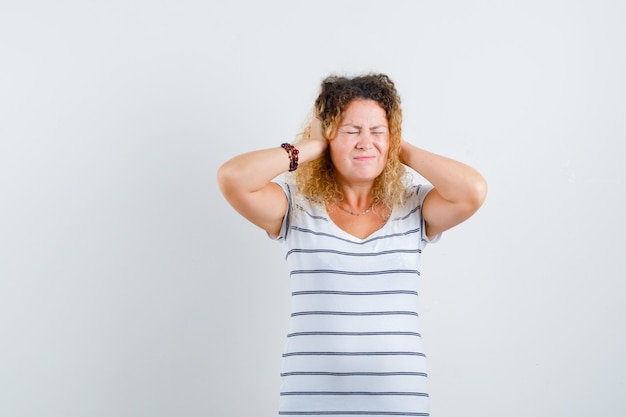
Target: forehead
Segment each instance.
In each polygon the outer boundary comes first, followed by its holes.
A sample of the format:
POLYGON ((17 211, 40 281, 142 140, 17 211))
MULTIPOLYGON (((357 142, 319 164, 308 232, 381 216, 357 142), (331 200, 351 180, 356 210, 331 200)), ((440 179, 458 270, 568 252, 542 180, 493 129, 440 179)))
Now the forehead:
POLYGON ((369 99, 355 99, 348 104, 342 114, 341 120, 341 124, 352 123, 367 123, 369 124, 374 123, 387 125, 387 116, 385 110, 376 101, 369 99))

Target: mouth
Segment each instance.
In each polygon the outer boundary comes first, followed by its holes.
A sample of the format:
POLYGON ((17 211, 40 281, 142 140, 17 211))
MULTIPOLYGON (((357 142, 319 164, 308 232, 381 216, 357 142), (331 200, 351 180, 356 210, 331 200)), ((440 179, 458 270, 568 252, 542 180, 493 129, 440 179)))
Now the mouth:
POLYGON ((367 162, 375 159, 375 156, 360 156, 353 158, 357 161, 363 162, 367 162))

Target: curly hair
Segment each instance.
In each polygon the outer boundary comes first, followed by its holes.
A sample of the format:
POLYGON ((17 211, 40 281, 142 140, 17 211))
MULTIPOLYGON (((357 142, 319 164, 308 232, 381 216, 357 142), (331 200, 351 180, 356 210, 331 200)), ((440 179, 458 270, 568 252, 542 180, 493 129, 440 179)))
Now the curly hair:
MULTIPOLYGON (((389 149, 386 164, 381 174, 375 179, 373 187, 373 203, 380 203, 389 208, 403 204, 409 175, 400 160, 400 154, 402 114, 399 96, 392 80, 386 74, 368 74, 351 78, 332 75, 323 80, 320 93, 315 102, 315 109, 320 120, 325 137, 332 141, 332 133, 339 124, 345 109, 354 99, 368 99, 376 101, 385 111, 389 127, 389 149)), ((305 197, 319 203, 335 203, 343 200, 344 196, 336 181, 336 171, 330 156, 330 151, 328 147, 323 155, 315 160, 302 164, 292 173, 299 191, 305 197)), ((310 139, 311 123, 299 134, 299 141, 310 139)))

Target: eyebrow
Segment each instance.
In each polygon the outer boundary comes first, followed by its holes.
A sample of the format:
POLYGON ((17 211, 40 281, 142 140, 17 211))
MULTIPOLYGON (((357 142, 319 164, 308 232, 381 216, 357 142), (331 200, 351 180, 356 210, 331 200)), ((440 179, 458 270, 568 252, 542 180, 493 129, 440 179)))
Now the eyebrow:
MULTIPOLYGON (((359 125, 354 123, 346 123, 339 126, 340 127, 352 127, 361 129, 363 127, 359 125)), ((379 125, 378 125, 370 127, 370 130, 374 130, 378 129, 383 128, 387 129, 389 127, 386 125, 381 125, 383 124, 379 125)))

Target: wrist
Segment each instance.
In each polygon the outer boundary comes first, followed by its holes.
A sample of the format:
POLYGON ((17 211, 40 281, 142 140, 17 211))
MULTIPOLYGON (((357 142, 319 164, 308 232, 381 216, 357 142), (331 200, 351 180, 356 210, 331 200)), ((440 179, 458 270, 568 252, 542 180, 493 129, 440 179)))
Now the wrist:
POLYGON ((321 156, 328 145, 328 141, 325 139, 320 140, 305 140, 301 141, 296 144, 301 151, 301 160, 304 161, 304 160, 308 161, 317 159, 321 156))
POLYGON ((297 169, 299 162, 299 150, 294 146, 286 142, 281 144, 281 147, 286 151, 289 158, 289 172, 294 171, 297 169))
POLYGON ((400 162, 405 165, 408 165, 409 153, 409 148, 410 144, 403 139, 401 139, 400 143, 400 147, 399 154, 400 162))

